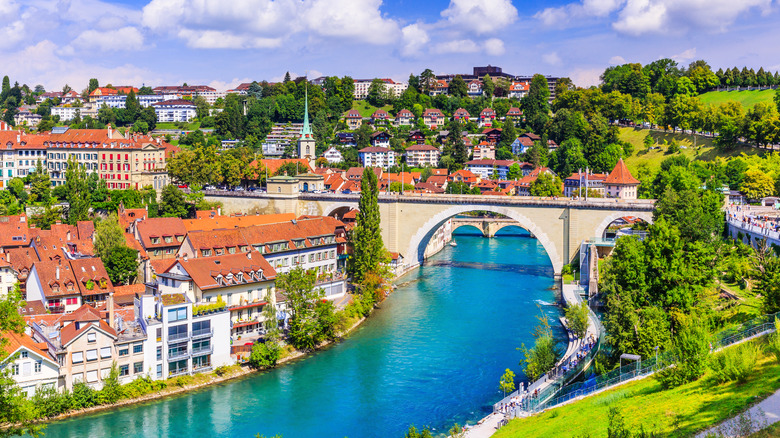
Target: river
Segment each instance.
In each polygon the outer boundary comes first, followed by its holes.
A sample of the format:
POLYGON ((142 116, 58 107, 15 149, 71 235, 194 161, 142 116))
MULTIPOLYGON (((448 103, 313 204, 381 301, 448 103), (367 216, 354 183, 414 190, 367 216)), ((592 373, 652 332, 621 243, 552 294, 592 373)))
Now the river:
POLYGON ((402 437, 409 425, 428 426, 439 434, 456 422, 476 421, 488 413, 492 404, 501 398, 497 382, 507 367, 520 375, 520 353, 515 349, 523 342, 530 345, 539 305, 554 321, 559 315, 559 309, 548 304, 554 302, 552 266, 541 245, 526 235, 507 235, 517 228, 504 228, 494 240, 468 233, 468 227, 461 227, 455 235, 457 247, 447 247, 420 268, 399 279, 397 289, 372 316, 346 340, 306 358, 276 369, 173 397, 52 423, 47 428, 46 437, 254 437, 258 432, 268 437, 279 434, 286 438, 313 437, 402 437))

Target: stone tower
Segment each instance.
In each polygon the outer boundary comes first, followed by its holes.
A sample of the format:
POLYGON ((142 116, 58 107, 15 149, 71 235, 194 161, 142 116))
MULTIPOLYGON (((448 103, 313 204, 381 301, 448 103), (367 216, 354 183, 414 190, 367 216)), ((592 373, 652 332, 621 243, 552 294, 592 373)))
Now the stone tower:
POLYGON ((300 132, 297 144, 298 157, 310 161, 310 167, 313 167, 313 163, 316 158, 316 144, 311 127, 309 123, 308 106, 308 91, 306 90, 304 118, 303 126, 300 132))

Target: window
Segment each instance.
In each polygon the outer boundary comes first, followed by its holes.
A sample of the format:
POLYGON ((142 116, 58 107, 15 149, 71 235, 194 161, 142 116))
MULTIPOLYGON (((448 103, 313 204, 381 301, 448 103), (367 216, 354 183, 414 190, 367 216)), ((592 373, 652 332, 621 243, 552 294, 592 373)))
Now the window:
POLYGON ((19 365, 17 364, 12 364, 11 367, 11 375, 15 376, 18 375, 19 375, 19 365))
POLYGON ((95 343, 96 341, 96 334, 95 332, 91 332, 87 334, 87 337, 88 343, 95 343))
POLYGON ((187 337, 187 325, 185 324, 176 326, 172 326, 168 328, 168 336, 169 340, 183 339, 187 337))
POLYGON ((164 237, 165 244, 166 243, 170 243, 172 242, 172 238, 171 236, 168 236, 164 237))
POLYGON ((157 342, 161 342, 162 340, 162 328, 157 328, 156 333, 156 338, 157 342))
POLYGON ((235 251, 235 247, 232 247, 228 248, 229 255, 230 254, 235 254, 236 250, 235 251))
POLYGON ((73 374, 73 382, 74 384, 79 383, 84 381, 83 374, 84 373, 77 373, 73 374))
MULTIPOLYGON (((78 298, 76 297, 72 298, 67 298, 66 300, 66 304, 69 305, 78 305, 78 298)), ((72 286, 69 288, 72 289, 72 286)))
POLYGON ((309 254, 309 261, 310 263, 314 262, 314 254, 312 253, 313 254, 309 254))
POLYGON ((185 306, 181 308, 173 309, 168 309, 168 322, 173 322, 181 320, 187 320, 187 310, 185 306))
POLYGON ((129 365, 125 364, 126 365, 120 365, 119 368, 119 375, 121 376, 125 376, 129 375, 129 365))
POLYGON ((210 320, 206 320, 202 321, 194 322, 192 325, 193 336, 200 336, 198 335, 209 333, 211 328, 210 325, 210 320))
POLYGON ((72 355, 72 363, 76 364, 78 363, 82 363, 83 361, 83 352, 73 352, 72 355))
POLYGON ((132 366, 134 366, 134 370, 133 372, 134 374, 138 374, 143 372, 143 362, 137 362, 132 366))
POLYGON ((156 350, 156 360, 162 360, 162 347, 160 346, 158 346, 156 350))
POLYGON ((34 371, 36 374, 41 373, 42 365, 42 361, 36 361, 34 364, 34 371))
POLYGON ((20 357, 23 358, 28 358, 28 353, 27 351, 23 351, 20 353, 20 357))
POLYGON ((162 364, 158 364, 156 367, 156 369, 157 377, 160 378, 162 377, 162 364))
POLYGON ((206 257, 210 256, 211 254, 211 250, 207 249, 202 249, 204 250, 201 250, 203 256, 206 257))
POLYGON ((97 349, 93 349, 91 350, 87 350, 86 353, 86 357, 88 362, 96 361, 98 358, 98 351, 97 349))
POLYGON ((111 356, 111 347, 102 347, 100 350, 100 357, 103 359, 112 357, 111 356))
POLYGON ((121 357, 127 356, 129 353, 129 348, 126 346, 122 346, 118 351, 118 355, 121 357))
POLYGON ((86 379, 88 383, 98 382, 98 373, 97 369, 92 371, 88 371, 86 374, 86 379))
POLYGON ((133 354, 143 353, 143 344, 141 343, 135 343, 133 347, 133 354))

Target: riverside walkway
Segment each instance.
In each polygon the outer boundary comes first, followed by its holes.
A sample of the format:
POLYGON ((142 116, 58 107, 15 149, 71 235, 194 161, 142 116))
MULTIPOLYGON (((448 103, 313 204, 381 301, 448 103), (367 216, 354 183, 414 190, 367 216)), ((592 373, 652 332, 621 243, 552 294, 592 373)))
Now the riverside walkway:
MULTIPOLYGON (((553 370, 532 383, 524 390, 518 389, 494 405, 494 411, 475 425, 466 430, 465 437, 470 438, 488 438, 503 424, 510 419, 530 415, 534 409, 554 396, 557 391, 567 382, 573 379, 589 365, 598 350, 600 343, 601 327, 592 311, 589 316, 587 332, 584 338, 578 338, 570 332, 566 351, 553 370)), ((567 306, 576 305, 582 302, 580 294, 585 291, 575 284, 563 284, 562 289, 562 297, 567 306)))

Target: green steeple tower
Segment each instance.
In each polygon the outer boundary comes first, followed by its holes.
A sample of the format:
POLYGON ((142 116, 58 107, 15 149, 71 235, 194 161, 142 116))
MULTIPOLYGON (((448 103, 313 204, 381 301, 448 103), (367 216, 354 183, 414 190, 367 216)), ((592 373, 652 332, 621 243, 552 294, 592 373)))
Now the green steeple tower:
POLYGON ((309 123, 308 106, 308 80, 306 86, 304 118, 303 126, 300 133, 300 138, 313 138, 313 132, 311 128, 309 123))

